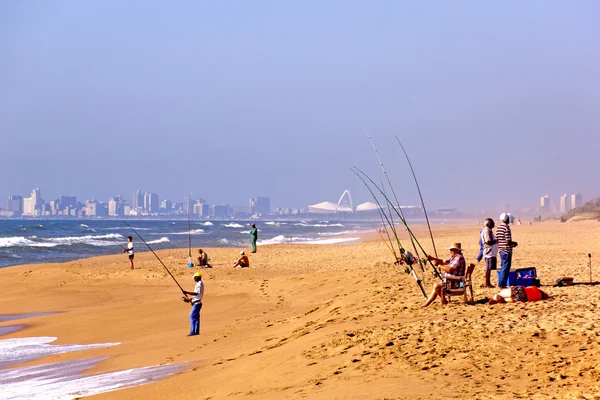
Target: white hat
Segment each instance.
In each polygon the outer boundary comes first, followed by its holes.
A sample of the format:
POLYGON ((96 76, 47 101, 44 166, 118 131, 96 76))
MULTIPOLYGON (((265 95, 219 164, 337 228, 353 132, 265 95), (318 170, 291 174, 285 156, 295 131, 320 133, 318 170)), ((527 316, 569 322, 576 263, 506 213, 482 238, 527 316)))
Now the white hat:
POLYGON ((240 255, 244 255, 245 253, 246 252, 242 251, 241 250, 240 255))
POLYGON ((507 222, 509 218, 509 214, 505 213, 502 213, 499 218, 501 222, 507 222))

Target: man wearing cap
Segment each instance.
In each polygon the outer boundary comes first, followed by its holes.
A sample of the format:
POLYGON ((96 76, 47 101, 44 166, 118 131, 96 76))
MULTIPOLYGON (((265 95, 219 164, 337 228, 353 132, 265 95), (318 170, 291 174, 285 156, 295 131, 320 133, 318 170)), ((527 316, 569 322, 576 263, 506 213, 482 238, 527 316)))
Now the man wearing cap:
POLYGON ((199 335, 200 329, 200 311, 202 307, 202 300, 204 292, 204 286, 202 280, 202 275, 199 271, 193 275, 193 278, 196 283, 194 291, 195 292, 183 291, 184 294, 193 296, 192 298, 184 297, 183 301, 191 303, 192 307, 190 314, 190 321, 191 327, 190 332, 187 336, 192 336, 199 335))
POLYGON ((251 226, 252 227, 251 232, 251 237, 252 253, 256 253, 256 244, 258 236, 258 230, 256 227, 255 223, 252 223, 251 226))
POLYGON ((242 268, 249 268, 250 265, 249 260, 249 259, 243 250, 240 253, 241 257, 237 260, 233 267, 234 268, 238 267, 238 266, 242 268))
MULTIPOLYGON (((431 256, 427 256, 428 260, 432 261, 437 266, 444 272, 446 276, 450 275, 455 276, 464 276, 465 274, 466 261, 462 254, 461 243, 453 243, 449 248, 451 255, 450 259, 444 260, 431 256)), ((433 288, 426 302, 421 307, 427 307, 439 296, 443 305, 448 303, 443 293, 444 284, 441 282, 436 282, 433 286, 433 288)))
POLYGON ((506 288, 512 263, 512 251, 513 247, 516 247, 517 243, 512 241, 512 236, 509 224, 510 219, 510 215, 506 213, 502 213, 500 216, 500 223, 496 231, 496 237, 498 245, 501 263, 501 266, 498 278, 498 286, 501 288, 506 288))

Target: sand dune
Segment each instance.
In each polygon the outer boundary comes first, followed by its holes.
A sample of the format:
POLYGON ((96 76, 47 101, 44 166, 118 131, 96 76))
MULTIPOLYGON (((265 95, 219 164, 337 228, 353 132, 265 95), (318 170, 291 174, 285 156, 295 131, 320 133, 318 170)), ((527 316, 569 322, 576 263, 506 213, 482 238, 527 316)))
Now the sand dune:
MULTIPOLYGON (((236 270, 229 268, 236 256, 236 249, 208 249, 214 268, 203 271, 206 288, 200 337, 187 338, 189 306, 181 301, 177 287, 150 253, 138 253, 135 260, 140 268, 130 272, 124 255, 100 257, 66 263, 13 267, 0 270, 0 313, 25 313, 58 311, 62 313, 18 321, 30 327, 3 337, 58 336, 58 343, 81 343, 121 342, 121 346, 85 351, 85 357, 112 356, 90 372, 103 372, 158 364, 192 362, 189 370, 152 384, 94 396, 99 399, 200 399, 243 398, 270 399, 295 398, 325 399, 534 398, 595 398, 600 390, 600 318, 595 310, 600 300, 599 287, 585 286, 546 289, 554 298, 549 301, 516 305, 464 305, 460 299, 443 308, 438 302, 425 310, 418 307, 424 300, 413 279, 400 268, 392 266, 390 252, 375 234, 368 234, 360 244, 322 246, 308 245, 274 245, 261 247, 250 259, 255 268, 236 270)), ((536 266, 543 284, 548 285, 562 275, 574 276, 576 281, 588 281, 587 254, 599 249, 600 225, 596 221, 513 226, 513 238, 520 243, 514 254, 515 267, 536 266)), ((468 262, 476 257, 479 226, 435 226, 436 242, 440 251, 453 241, 462 241, 468 262)), ((187 291, 193 289, 192 270, 186 268, 187 250, 164 250, 158 253, 187 291)), ((474 274, 477 300, 493 294, 493 290, 481 289, 484 268, 480 263, 474 274)), ((70 353, 50 357, 43 362, 77 359, 83 355, 70 353)), ((424 246, 432 248, 425 230, 417 231, 424 246)), ((598 254, 594 273, 600 281, 600 250, 598 254)), ((428 291, 434 278, 428 273, 424 275, 428 291)))

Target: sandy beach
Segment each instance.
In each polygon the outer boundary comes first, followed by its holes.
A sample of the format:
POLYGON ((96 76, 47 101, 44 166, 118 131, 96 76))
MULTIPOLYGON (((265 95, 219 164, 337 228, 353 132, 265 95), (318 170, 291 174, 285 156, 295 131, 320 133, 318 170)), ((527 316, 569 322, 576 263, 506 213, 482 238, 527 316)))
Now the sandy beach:
MULTIPOLYGON (((390 252, 376 234, 366 234, 360 243, 340 245, 264 245, 251 257, 252 269, 231 269, 238 252, 231 249, 207 249, 213 268, 201 270, 206 287, 200 336, 187 338, 189 305, 182 302, 180 291, 150 252, 136 253, 136 269, 130 271, 126 255, 104 256, 64 263, 19 266, 0 269, 0 314, 59 312, 17 321, 28 328, 1 337, 56 336, 58 344, 120 342, 119 346, 51 356, 30 364, 100 356, 111 356, 88 373, 94 373, 170 363, 190 363, 183 372, 155 383, 93 396, 99 399, 201 399, 244 398, 267 399, 299 398, 322 399, 538 398, 600 398, 600 317, 596 310, 600 301, 599 286, 550 287, 556 278, 572 275, 577 283, 589 281, 588 252, 593 254, 594 280, 600 280, 600 222, 571 223, 552 222, 513 226, 513 239, 519 242, 512 261, 515 268, 535 266, 546 291, 554 298, 543 302, 509 305, 464 305, 461 298, 444 307, 438 301, 426 309, 419 308, 424 299, 412 277, 393 265, 390 252)), ((444 256, 451 241, 462 242, 467 262, 476 262, 479 225, 434 226, 437 248, 444 256)), ((159 255, 186 290, 193 290, 192 269, 186 268, 187 249, 159 251, 159 255)), ((476 301, 491 295, 496 291, 482 288, 484 267, 481 262, 473 273, 476 301)), ((421 228, 416 232, 425 248, 432 249, 427 232, 421 228)), ((425 274, 428 292, 434 280, 430 273, 425 274)))

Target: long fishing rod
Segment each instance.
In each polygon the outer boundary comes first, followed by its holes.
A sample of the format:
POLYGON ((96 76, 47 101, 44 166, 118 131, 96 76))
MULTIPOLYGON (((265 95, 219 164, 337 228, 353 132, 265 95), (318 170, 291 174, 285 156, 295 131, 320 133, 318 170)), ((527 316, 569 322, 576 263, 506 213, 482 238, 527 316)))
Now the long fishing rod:
MULTIPOLYGON (((380 229, 376 227, 375 223, 368 217, 365 212, 365 216, 373 228, 377 232, 379 236, 390 251, 396 259, 398 258, 394 249, 393 246, 390 246, 391 240, 390 238, 390 243, 387 242, 380 231, 380 229)), ((388 237, 389 239, 389 235, 388 233, 388 237)), ((386 232, 387 234, 387 229, 386 232)))
POLYGON ((150 250, 158 260, 168 273, 177 285, 187 299, 187 295, 184 290, 173 275, 162 261, 150 246, 141 236, 134 228, 125 221, 123 221, 140 239, 150 250))
POLYGON ((437 259, 438 255, 428 216, 419 184, 416 177, 412 164, 406 151, 403 145, 399 139, 397 135, 395 135, 396 138, 403 151, 413 176, 419 195, 426 220, 432 243, 432 245, 437 259))
MULTIPOLYGON (((190 268, 194 266, 192 258, 191 234, 191 230, 190 211, 190 206, 192 203, 192 197, 191 188, 190 191, 190 195, 187 209, 188 231, 188 245, 189 243, 188 250, 188 262, 187 267, 190 268)), ((193 205, 192 208, 193 210, 193 205)))
MULTIPOLYGON (((390 236, 386 225, 385 224, 384 219, 382 214, 383 210, 382 209, 378 207, 378 212, 380 216, 386 235, 387 236, 390 243, 391 245, 392 243, 392 241, 390 236)), ((394 256, 397 261, 398 259, 398 258, 394 250, 394 256)), ((381 184, 383 188, 383 183, 380 177, 381 184)), ((389 209, 389 205, 388 208, 388 213, 390 213, 389 209)), ((393 244, 392 247, 393 249, 393 244)))
MULTIPOLYGON (((368 189, 380 210, 382 210, 382 215, 390 226, 395 237, 400 250, 401 254, 405 254, 405 249, 403 248, 401 243, 397 235, 396 229, 391 223, 380 204, 379 200, 370 187, 361 175, 353 169, 350 170, 355 173, 367 188, 368 189)), ((409 270, 408 272, 412 273, 412 274, 420 289, 423 295, 426 297, 428 297, 421 281, 413 267, 412 262, 407 262, 409 270)), ((360 171, 357 167, 353 167, 356 169, 360 171)), ((398 260, 398 258, 395 259, 398 260)))
MULTIPOLYGON (((398 216, 405 226, 410 236, 414 239, 414 243, 416 243, 419 247, 425 256, 427 256, 427 253, 418 240, 406 222, 406 221, 402 216, 396 209, 392 207, 398 216)), ((369 180, 374 187, 382 194, 388 203, 393 205, 390 200, 371 178, 361 170, 357 167, 353 167, 357 170, 365 177, 369 180)), ((438 277, 439 279, 443 281, 443 279, 440 273, 431 261, 432 260, 426 259, 429 263, 433 270, 434 276, 438 277)))
MULTIPOLYGON (((401 219, 404 219, 404 215, 399 203, 398 199, 395 193, 393 186, 381 159, 372 139, 369 133, 363 125, 363 129, 369 140, 374 151, 378 161, 385 176, 394 198, 396 202, 397 207, 400 212, 401 219)), ((410 234, 409 237, 417 258, 422 269, 424 269, 416 246, 410 234)), ((391 219, 391 212, 390 217, 391 219)))

